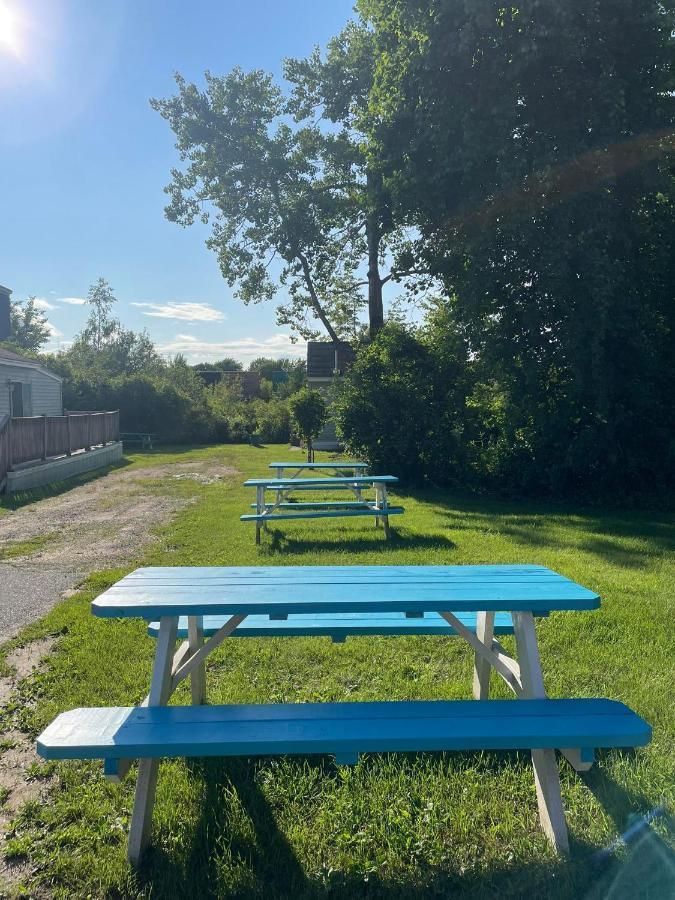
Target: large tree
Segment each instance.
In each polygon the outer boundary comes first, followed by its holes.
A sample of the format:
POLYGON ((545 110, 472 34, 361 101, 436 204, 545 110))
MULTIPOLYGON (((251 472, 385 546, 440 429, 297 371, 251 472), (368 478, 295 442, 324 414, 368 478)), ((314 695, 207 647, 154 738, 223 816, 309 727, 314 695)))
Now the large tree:
POLYGON ((674 121, 672 18, 657 0, 527 0, 506 8, 487 0, 361 0, 358 7, 375 34, 376 73, 370 99, 378 114, 372 118, 371 144, 377 148, 396 215, 418 229, 417 262, 444 280, 449 304, 469 339, 471 351, 499 393, 504 423, 502 463, 514 479, 542 489, 564 490, 601 483, 636 484, 675 467, 674 411, 675 277, 672 248, 675 238, 673 173, 674 121))
POLYGON ((382 285, 400 276, 398 270, 382 276, 380 268, 388 249, 404 242, 401 233, 394 228, 381 178, 370 158, 363 127, 373 72, 371 37, 365 29, 354 25, 330 43, 325 60, 317 50, 308 60, 287 60, 284 73, 292 88, 285 93, 267 73, 237 69, 222 78, 207 73, 205 91, 178 76, 178 95, 151 103, 171 125, 183 166, 172 171, 167 218, 187 227, 198 219, 213 226, 207 245, 217 253, 222 274, 245 303, 271 300, 284 285, 289 299, 278 307, 278 323, 290 325, 302 338, 316 338, 318 321, 333 342, 360 334, 360 311, 367 306, 370 335, 377 333, 384 321, 382 285))

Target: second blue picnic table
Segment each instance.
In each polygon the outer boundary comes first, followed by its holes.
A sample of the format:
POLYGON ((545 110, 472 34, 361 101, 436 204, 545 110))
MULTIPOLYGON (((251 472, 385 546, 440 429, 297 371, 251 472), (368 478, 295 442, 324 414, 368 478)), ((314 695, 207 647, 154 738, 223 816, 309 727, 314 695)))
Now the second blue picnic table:
MULTIPOLYGON (((275 520, 330 518, 339 517, 369 516, 374 518, 376 526, 383 522, 385 539, 389 537, 389 516, 404 513, 404 507, 390 505, 386 486, 399 482, 397 477, 390 475, 363 475, 316 477, 301 477, 297 476, 289 478, 260 478, 247 480, 243 486, 256 488, 256 501, 252 505, 256 513, 243 515, 239 518, 244 522, 256 522, 256 544, 260 544, 261 530, 265 530, 268 522, 275 520), (289 494, 298 490, 322 491, 349 490, 354 494, 353 500, 345 501, 327 499, 298 502, 291 499, 289 494), (374 488, 375 496, 372 500, 363 496, 363 488, 374 488), (274 499, 270 502, 266 500, 266 491, 274 491, 274 499)), ((283 464, 271 464, 279 467, 283 464)))

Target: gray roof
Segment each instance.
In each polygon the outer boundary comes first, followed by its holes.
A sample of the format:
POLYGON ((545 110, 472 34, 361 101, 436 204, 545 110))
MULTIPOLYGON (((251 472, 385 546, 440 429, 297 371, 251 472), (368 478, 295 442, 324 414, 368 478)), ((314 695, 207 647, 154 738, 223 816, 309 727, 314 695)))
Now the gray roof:
POLYGON ((19 361, 26 364, 30 364, 36 366, 40 366, 39 361, 25 356, 0 346, 0 360, 15 361, 19 361))
POLYGON ((307 377, 332 377, 336 368, 342 375, 355 358, 355 354, 351 346, 346 341, 336 345, 331 342, 317 342, 309 341, 307 347, 307 377), (336 365, 336 349, 337 351, 337 368, 336 365))
POLYGON ((40 361, 15 352, 0 346, 0 365, 4 364, 9 365, 18 363, 23 366, 28 366, 37 369, 55 379, 62 381, 62 377, 53 372, 44 366, 40 361))

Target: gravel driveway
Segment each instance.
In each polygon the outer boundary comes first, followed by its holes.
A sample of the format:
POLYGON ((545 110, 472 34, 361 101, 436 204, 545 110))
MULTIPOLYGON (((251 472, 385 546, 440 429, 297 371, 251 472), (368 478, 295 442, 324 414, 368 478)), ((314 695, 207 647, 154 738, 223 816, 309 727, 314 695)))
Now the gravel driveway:
POLYGON ((140 469, 120 469, 52 497, 0 515, 0 555, 15 544, 37 539, 41 546, 32 553, 0 562, 0 643, 9 639, 23 627, 43 615, 67 592, 71 590, 90 572, 130 563, 139 558, 149 543, 153 541, 157 529, 194 498, 174 495, 168 486, 177 479, 208 484, 237 473, 234 469, 221 465, 210 459, 161 465, 140 469), (161 491, 162 484, 167 485, 166 494, 161 491))

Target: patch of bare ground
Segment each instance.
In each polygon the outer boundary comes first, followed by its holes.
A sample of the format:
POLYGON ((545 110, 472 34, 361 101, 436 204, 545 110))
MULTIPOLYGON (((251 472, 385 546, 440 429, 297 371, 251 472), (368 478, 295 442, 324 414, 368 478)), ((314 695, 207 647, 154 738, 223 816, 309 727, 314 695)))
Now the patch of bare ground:
MULTIPOLYGON (((22 805, 29 801, 41 799, 49 789, 52 780, 48 775, 36 777, 41 761, 36 752, 34 741, 21 731, 11 727, 1 733, 0 740, 0 827, 4 835, 12 819, 22 805), (31 776, 31 768, 35 769, 31 776)), ((40 669, 55 644, 56 637, 47 637, 32 642, 11 652, 6 659, 7 663, 13 670, 12 674, 0 679, 0 706, 5 707, 17 690, 20 681, 40 669)), ((4 853, 0 858, 0 896, 12 896, 14 891, 30 874, 30 868, 26 863, 6 859, 4 853)))
POLYGON ((155 538, 156 530, 170 520, 179 509, 194 501, 201 485, 211 484, 236 473, 235 469, 210 460, 193 460, 189 462, 166 463, 133 470, 120 469, 52 497, 39 500, 0 517, 0 549, 26 543, 26 554, 0 562, 0 642, 7 640, 50 608, 90 572, 133 562, 155 538), (189 490, 161 490, 177 481, 195 484, 195 494, 191 496, 189 490))
MULTIPOLYGON (((195 497, 161 492, 162 482, 191 481, 198 485, 211 484, 237 473, 235 469, 207 460, 173 463, 132 470, 120 469, 51 498, 42 499, 0 517, 0 547, 47 536, 48 540, 31 553, 0 564, 0 641, 5 641, 68 594, 91 571, 132 562, 154 538, 156 529, 167 522, 179 509, 194 501, 195 497)), ((9 823, 22 805, 45 795, 52 782, 48 774, 36 776, 42 761, 36 754, 34 741, 15 727, 10 727, 0 737, 0 831, 5 835, 9 823)), ((32 642, 11 652, 6 659, 13 674, 0 679, 0 708, 5 708, 15 694, 21 680, 39 671, 57 639, 49 637, 32 642)), ((6 860, 3 854, 0 858, 0 897, 11 897, 32 873, 26 864, 6 860)))

